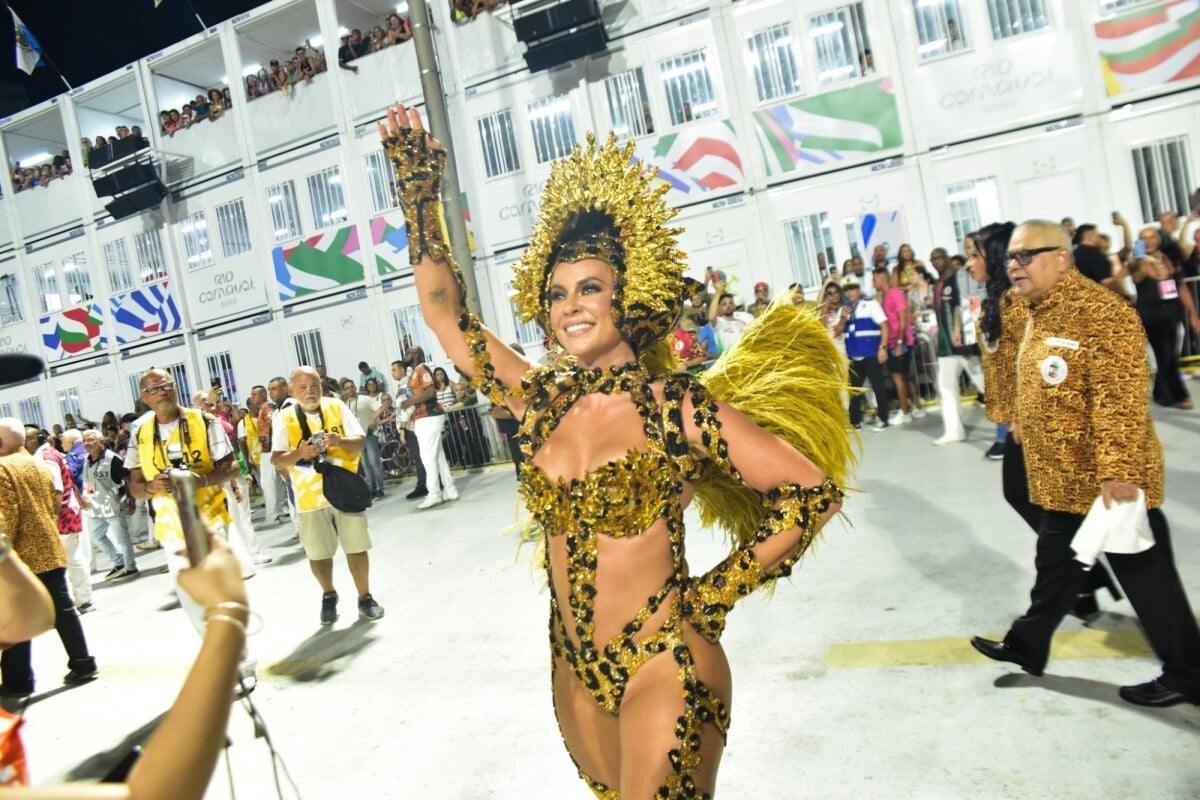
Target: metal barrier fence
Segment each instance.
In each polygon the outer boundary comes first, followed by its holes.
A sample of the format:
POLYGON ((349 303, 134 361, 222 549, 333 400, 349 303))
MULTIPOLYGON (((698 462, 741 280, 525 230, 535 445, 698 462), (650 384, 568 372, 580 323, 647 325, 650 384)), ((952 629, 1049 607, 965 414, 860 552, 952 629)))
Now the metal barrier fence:
MULTIPOLYGON (((1200 334, 1192 331, 1186 320, 1182 320, 1181 350, 1181 363, 1184 368, 1200 369, 1200 334)), ((1194 306, 1200 312, 1200 276, 1184 279, 1184 288, 1191 293, 1194 306)))
MULTIPOLYGON (((443 446, 452 469, 481 467, 486 465, 511 462, 510 452, 504 437, 499 432, 486 406, 470 406, 447 411, 443 439, 443 446)), ((381 454, 386 478, 398 478, 415 473, 415 465, 411 463, 404 439, 393 423, 377 428, 376 435, 380 438, 381 454)))

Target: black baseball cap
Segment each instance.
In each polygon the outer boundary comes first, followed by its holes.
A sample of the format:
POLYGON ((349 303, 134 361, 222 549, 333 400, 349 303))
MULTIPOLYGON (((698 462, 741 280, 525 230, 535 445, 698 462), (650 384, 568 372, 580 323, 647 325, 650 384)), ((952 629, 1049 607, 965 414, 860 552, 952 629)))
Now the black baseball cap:
POLYGON ((22 382, 38 376, 44 369, 44 364, 40 358, 24 353, 7 353, 0 355, 0 385, 7 385, 22 382))

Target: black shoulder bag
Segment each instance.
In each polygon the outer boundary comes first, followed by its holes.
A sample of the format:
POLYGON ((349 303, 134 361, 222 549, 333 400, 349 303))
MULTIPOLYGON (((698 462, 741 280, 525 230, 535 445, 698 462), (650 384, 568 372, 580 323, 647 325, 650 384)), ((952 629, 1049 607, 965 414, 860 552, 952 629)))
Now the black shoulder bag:
MULTIPOLYGON (((372 493, 365 480, 355 473, 340 466, 330 463, 321 455, 313 463, 313 468, 323 477, 323 492, 325 497, 334 508, 347 513, 360 513, 372 506, 372 493)), ((298 402, 295 409, 303 440, 311 439, 311 432, 304 412, 298 402)), ((318 406, 318 414, 324 427, 323 413, 318 406)))

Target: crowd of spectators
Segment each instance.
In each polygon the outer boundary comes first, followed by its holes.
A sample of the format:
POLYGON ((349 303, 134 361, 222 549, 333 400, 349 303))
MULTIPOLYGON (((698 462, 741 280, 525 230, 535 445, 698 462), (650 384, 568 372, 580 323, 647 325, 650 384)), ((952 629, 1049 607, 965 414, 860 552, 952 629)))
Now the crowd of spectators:
POLYGON ((211 88, 205 93, 197 94, 193 100, 183 104, 181 108, 160 111, 160 132, 165 136, 171 136, 178 131, 203 121, 215 121, 221 118, 226 110, 232 107, 232 96, 229 86, 219 88, 211 88))
POLYGON ((451 0, 451 12, 453 21, 460 24, 471 21, 483 12, 492 11, 501 6, 507 4, 507 0, 451 0))
POLYGON ((323 51, 306 40, 303 45, 295 47, 292 57, 283 60, 271 59, 268 67, 261 68, 255 73, 245 77, 245 87, 248 100, 266 96, 275 91, 279 91, 290 96, 300 82, 309 83, 315 75, 325 72, 327 68, 327 61, 323 51))
POLYGON ((356 28, 341 36, 341 45, 338 51, 338 63, 341 68, 357 73, 357 67, 351 63, 356 59, 383 49, 387 47, 405 42, 412 38, 411 19, 392 12, 386 18, 383 24, 373 26, 367 35, 360 29, 356 28))
POLYGON ((11 178, 14 191, 18 192, 40 186, 46 186, 58 179, 71 175, 73 171, 72 162, 69 153, 65 148, 61 153, 55 156, 50 163, 26 167, 19 162, 15 163, 11 171, 11 178))

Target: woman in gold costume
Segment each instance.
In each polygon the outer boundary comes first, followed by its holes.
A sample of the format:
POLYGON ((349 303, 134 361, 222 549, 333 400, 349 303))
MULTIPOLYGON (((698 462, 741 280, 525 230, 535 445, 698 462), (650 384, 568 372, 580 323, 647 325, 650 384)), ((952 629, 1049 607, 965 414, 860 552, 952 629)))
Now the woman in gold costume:
POLYGON ((408 223, 410 256, 424 319, 457 367, 479 390, 522 420, 519 439, 528 459, 519 467, 520 488, 544 548, 549 587, 553 700, 562 738, 582 777, 599 798, 711 798, 730 720, 731 674, 719 640, 735 600, 788 573, 824 523, 840 506, 851 453, 838 398, 846 369, 815 316, 780 304, 744 335, 763 354, 752 359, 723 358, 702 381, 680 371, 668 340, 683 305, 683 257, 666 222, 674 215, 633 160, 633 144, 595 143, 554 164, 530 244, 515 272, 515 301, 523 319, 536 319, 568 356, 557 368, 532 366, 468 312, 461 277, 447 244, 439 195, 446 153, 423 129, 417 110, 397 105, 379 127, 408 223), (730 556, 704 575, 691 576, 684 555, 683 509, 695 498, 705 523, 721 521, 733 534, 730 556), (756 419, 734 409, 738 402, 760 398, 787 394, 784 405, 756 419))

